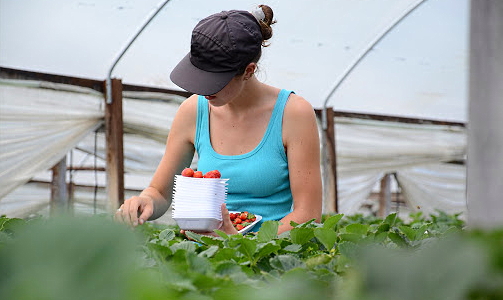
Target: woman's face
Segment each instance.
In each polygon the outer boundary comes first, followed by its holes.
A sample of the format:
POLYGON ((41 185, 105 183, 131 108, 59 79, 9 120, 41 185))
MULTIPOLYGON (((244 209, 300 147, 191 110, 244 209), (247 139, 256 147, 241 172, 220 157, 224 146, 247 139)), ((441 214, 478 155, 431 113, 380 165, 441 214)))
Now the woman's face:
POLYGON ((216 106, 222 106, 231 102, 240 96, 247 82, 246 78, 250 78, 254 71, 256 67, 254 63, 252 63, 248 66, 252 65, 250 69, 247 69, 243 74, 235 76, 222 90, 215 94, 211 95, 205 97, 211 105, 216 106))

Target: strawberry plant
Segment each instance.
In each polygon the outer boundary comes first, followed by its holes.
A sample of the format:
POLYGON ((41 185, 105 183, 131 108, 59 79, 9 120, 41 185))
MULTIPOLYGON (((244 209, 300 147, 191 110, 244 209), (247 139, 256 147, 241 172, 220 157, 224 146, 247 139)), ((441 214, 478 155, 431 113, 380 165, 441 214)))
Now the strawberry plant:
POLYGON ((164 226, 147 223, 132 230, 103 218, 55 218, 33 221, 0 217, 0 299, 7 299, 214 299, 236 299, 244 296, 262 299, 296 300, 311 297, 319 299, 367 300, 382 299, 503 299, 503 230, 489 231, 466 230, 458 215, 439 214, 426 218, 420 214, 412 215, 407 223, 394 213, 383 219, 361 216, 325 215, 321 224, 311 221, 301 224, 291 223, 294 229, 277 236, 279 222, 265 221, 258 232, 232 236, 216 230, 218 237, 200 235, 192 232, 182 235, 177 226, 164 226))

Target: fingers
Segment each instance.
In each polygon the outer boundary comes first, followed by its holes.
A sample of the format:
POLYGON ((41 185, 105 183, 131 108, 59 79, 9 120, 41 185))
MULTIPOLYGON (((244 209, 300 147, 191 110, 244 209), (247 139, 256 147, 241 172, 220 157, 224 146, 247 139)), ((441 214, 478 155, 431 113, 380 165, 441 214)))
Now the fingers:
POLYGON ((138 219, 138 223, 141 225, 152 216, 153 212, 153 205, 144 205, 140 207, 139 215, 138 219))
POLYGON ((153 203, 148 198, 135 196, 124 201, 124 202, 114 215, 114 220, 125 223, 131 226, 136 226, 143 223, 150 218, 153 212, 153 203))
POLYGON ((223 222, 222 223, 220 230, 221 230, 228 234, 237 234, 239 233, 233 225, 231 220, 230 219, 230 215, 225 203, 223 203, 221 207, 222 217, 223 222))

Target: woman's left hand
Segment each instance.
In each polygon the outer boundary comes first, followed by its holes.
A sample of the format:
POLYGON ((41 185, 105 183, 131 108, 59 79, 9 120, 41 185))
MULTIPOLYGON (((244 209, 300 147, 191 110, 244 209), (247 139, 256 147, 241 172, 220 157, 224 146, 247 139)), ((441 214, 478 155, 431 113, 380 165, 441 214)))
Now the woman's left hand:
MULTIPOLYGON (((221 205, 222 218, 223 222, 222 223, 218 230, 222 231, 229 235, 234 234, 239 234, 238 230, 233 226, 228 209, 226 207, 225 203, 221 205)), ((195 232, 198 234, 202 235, 215 236, 219 236, 213 231, 209 232, 195 232)), ((185 235, 185 230, 181 230, 180 232, 185 235)))

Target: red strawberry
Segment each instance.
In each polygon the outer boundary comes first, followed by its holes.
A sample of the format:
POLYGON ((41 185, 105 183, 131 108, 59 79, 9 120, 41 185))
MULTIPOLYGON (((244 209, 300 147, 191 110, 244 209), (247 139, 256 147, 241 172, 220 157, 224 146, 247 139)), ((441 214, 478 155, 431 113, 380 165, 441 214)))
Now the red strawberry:
POLYGON ((185 168, 181 173, 182 176, 189 177, 193 177, 194 175, 194 170, 193 170, 190 168, 185 168))
POLYGON ((193 177, 196 178, 203 178, 203 174, 202 171, 196 171, 195 173, 194 171, 193 177))
POLYGON ((210 171, 205 174, 204 173, 204 178, 221 178, 221 175, 219 171, 217 170, 213 170, 211 171, 210 171))
POLYGON ((243 225, 239 224, 238 225, 237 223, 236 228, 238 231, 243 229, 245 227, 243 225))

